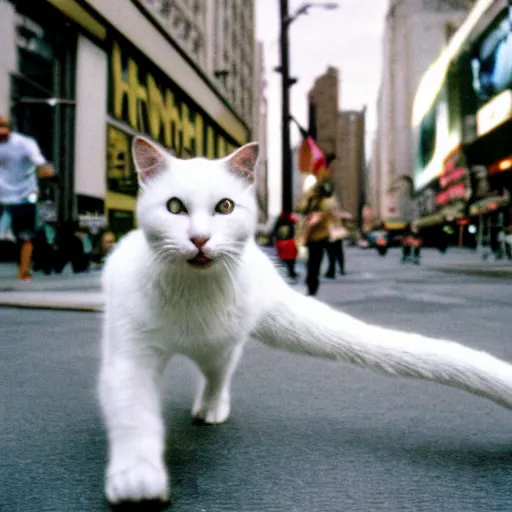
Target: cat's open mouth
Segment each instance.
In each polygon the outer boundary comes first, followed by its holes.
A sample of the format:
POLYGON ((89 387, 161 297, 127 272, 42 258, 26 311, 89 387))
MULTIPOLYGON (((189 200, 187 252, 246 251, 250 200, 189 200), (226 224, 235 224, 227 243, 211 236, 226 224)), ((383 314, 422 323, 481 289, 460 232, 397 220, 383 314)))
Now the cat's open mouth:
POLYGON ((197 255, 195 257, 188 260, 188 263, 193 266, 203 268, 210 266, 213 262, 213 259, 210 258, 205 255, 200 251, 199 251, 197 255))

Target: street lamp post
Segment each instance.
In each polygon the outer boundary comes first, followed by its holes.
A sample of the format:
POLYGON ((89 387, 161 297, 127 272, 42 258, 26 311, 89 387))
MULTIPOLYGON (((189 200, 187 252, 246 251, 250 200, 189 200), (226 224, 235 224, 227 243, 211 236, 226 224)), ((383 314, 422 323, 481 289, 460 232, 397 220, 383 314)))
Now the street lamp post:
POLYGON ((289 89, 298 80, 289 76, 289 49, 288 30, 289 26, 298 16, 308 14, 309 9, 315 7, 321 7, 325 9, 335 9, 340 6, 335 2, 320 3, 311 3, 307 2, 298 8, 294 15, 289 16, 288 11, 288 0, 280 0, 280 67, 276 69, 282 76, 282 111, 281 115, 282 133, 282 213, 287 214, 293 212, 293 174, 290 135, 290 116, 289 89))
POLYGON ((290 138, 289 111, 289 90, 290 86, 289 65, 289 53, 288 28, 289 24, 288 11, 288 0, 280 0, 281 35, 280 40, 281 65, 282 81, 282 116, 281 120, 282 126, 282 212, 286 214, 292 212, 293 208, 293 182, 290 138))

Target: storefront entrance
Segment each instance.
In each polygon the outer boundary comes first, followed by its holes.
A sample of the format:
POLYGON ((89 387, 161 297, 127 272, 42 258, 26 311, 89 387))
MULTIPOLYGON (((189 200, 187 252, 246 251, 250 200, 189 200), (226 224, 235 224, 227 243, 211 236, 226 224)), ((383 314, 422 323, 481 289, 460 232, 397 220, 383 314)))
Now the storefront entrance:
POLYGON ((33 137, 38 143, 44 155, 56 168, 57 177, 50 180, 42 180, 40 184, 40 194, 41 212, 48 222, 63 221, 74 217, 73 170, 74 110, 74 87, 76 43, 76 36, 53 11, 47 12, 43 7, 35 13, 30 2, 17 2, 17 13, 16 17, 17 69, 11 76, 11 117, 13 128, 23 134, 33 137))

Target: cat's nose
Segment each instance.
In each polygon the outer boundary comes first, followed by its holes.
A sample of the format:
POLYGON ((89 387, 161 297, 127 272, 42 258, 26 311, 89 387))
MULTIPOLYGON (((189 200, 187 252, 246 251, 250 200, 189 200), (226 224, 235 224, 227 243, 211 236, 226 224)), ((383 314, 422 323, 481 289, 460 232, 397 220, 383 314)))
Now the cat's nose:
POLYGON ((210 237, 202 236, 203 237, 200 236, 196 237, 190 237, 191 242, 200 250, 205 244, 209 241, 210 237))

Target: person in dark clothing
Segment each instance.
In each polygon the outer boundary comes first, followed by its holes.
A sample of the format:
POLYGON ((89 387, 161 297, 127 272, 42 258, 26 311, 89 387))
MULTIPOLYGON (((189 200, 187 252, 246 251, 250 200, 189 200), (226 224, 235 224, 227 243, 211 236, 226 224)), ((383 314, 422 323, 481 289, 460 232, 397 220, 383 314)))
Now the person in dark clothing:
POLYGON ((279 258, 285 265, 288 273, 288 277, 295 279, 300 275, 295 271, 296 260, 298 252, 295 240, 295 225, 297 220, 295 215, 290 213, 291 214, 282 213, 276 223, 274 230, 275 247, 279 258))
POLYGON ((403 235, 402 240, 402 252, 401 263, 405 263, 409 261, 411 252, 411 248, 409 235, 408 233, 403 235))
POLYGON ((309 241, 307 245, 308 249, 307 274, 306 282, 308 289, 308 295, 315 296, 318 290, 320 282, 319 277, 324 251, 327 249, 328 239, 309 241))
POLYGON ((336 276, 336 263, 338 264, 340 271, 340 275, 345 275, 344 264, 344 257, 343 242, 342 238, 337 240, 332 240, 328 241, 327 246, 327 252, 329 259, 329 266, 328 270, 324 276, 333 280, 336 276))
POLYGON ((76 234, 78 229, 78 222, 65 221, 58 232, 56 239, 57 250, 55 256, 55 271, 60 274, 66 265, 70 262, 74 273, 80 273, 89 270, 89 259, 85 253, 81 238, 76 234))
POLYGON ((412 261, 414 264, 419 265, 420 263, 420 251, 422 243, 422 240, 419 234, 417 227, 413 226, 409 226, 402 240, 402 262, 412 261))
POLYGON ((332 186, 327 183, 319 183, 313 190, 304 213, 306 214, 306 227, 303 235, 308 249, 307 274, 306 282, 308 289, 308 295, 313 296, 317 293, 319 286, 319 277, 323 256, 324 250, 326 250, 330 235, 329 228, 332 216, 335 209, 335 201, 332 195, 332 186))
POLYGON ((439 232, 438 241, 438 245, 439 251, 443 254, 447 252, 448 246, 448 239, 449 235, 448 234, 447 229, 444 225, 440 230, 439 232))
POLYGON ((36 230, 34 241, 33 271, 41 270, 44 274, 49 275, 51 274, 54 267, 55 259, 55 250, 53 240, 48 240, 47 230, 51 230, 51 227, 44 225, 36 230))
POLYGON ((338 264, 341 276, 345 274, 345 262, 343 246, 343 241, 349 234, 347 229, 343 225, 341 218, 341 211, 333 211, 329 227, 329 240, 327 246, 327 252, 329 259, 329 267, 325 276, 327 278, 334 279, 336 276, 336 267, 338 264))

